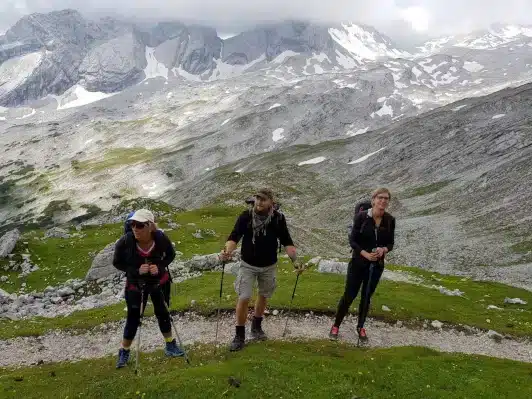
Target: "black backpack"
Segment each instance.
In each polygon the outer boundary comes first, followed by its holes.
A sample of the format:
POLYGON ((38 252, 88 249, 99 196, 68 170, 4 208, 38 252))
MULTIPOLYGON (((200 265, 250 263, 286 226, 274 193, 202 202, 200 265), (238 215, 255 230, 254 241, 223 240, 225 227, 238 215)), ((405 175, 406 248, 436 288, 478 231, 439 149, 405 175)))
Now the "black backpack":
POLYGON ((367 200, 363 200, 355 205, 355 210, 353 218, 351 223, 349 224, 348 229, 348 235, 349 239, 352 233, 353 225, 355 217, 361 212, 363 212, 368 210, 373 207, 372 206, 371 201, 367 200))

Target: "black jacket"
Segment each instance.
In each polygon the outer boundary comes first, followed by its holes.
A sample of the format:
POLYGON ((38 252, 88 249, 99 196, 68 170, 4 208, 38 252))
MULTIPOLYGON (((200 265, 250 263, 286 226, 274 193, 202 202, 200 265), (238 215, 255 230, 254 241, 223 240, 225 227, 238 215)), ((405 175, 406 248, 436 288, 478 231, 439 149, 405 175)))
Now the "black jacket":
MULTIPOLYGON (((354 219, 352 231, 349 238, 351 246, 353 250, 353 262, 370 262, 360 254, 362 250, 370 252, 377 247, 386 247, 388 251, 392 251, 394 246, 395 222, 395 218, 390 214, 385 212, 383 216, 379 228, 376 227, 373 217, 368 214, 368 211, 364 211, 357 214, 354 219)), ((379 262, 382 267, 384 264, 384 256, 379 262)))
POLYGON ((136 284, 141 281, 150 284, 158 284, 161 278, 167 270, 168 265, 174 260, 176 254, 172 244, 168 237, 163 233, 159 231, 154 236, 155 246, 150 255, 147 259, 149 264, 157 264, 159 271, 159 275, 153 276, 149 273, 142 275, 139 274, 139 269, 142 264, 146 263, 146 259, 139 254, 137 248, 137 241, 132 233, 130 232, 121 237, 115 245, 115 249, 113 261, 113 265, 119 270, 126 272, 127 280, 129 283, 136 284))
POLYGON ((242 239, 241 257, 243 261, 253 266, 260 267, 265 267, 277 263, 278 239, 284 247, 294 245, 292 239, 288 230, 285 217, 279 212, 275 211, 271 221, 266 229, 266 235, 261 234, 255 237, 255 245, 252 241, 253 235, 251 210, 246 210, 239 216, 227 241, 233 241, 237 243, 242 239))

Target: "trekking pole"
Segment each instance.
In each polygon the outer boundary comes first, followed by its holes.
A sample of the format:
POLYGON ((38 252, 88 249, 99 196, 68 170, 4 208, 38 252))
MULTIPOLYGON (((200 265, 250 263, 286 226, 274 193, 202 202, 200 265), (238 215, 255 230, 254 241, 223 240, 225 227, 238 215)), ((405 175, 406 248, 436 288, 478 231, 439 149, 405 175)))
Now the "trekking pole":
POLYGON ((180 336, 178 332, 174 322, 173 317, 170 312, 169 309, 168 305, 165 300, 164 293, 162 290, 162 287, 159 286, 159 289, 162 296, 163 301, 162 301, 169 316, 170 320, 172 326, 180 347, 184 353, 184 357, 187 363, 190 365, 190 361, 187 354, 186 350, 185 350, 180 336))
POLYGON ((135 375, 138 375, 139 359, 140 350, 141 332, 143 319, 144 311, 144 285, 142 282, 139 286, 141 293, 140 314, 139 325, 137 341, 136 360, 135 371, 135 375))
MULTIPOLYGON (((362 308, 363 314, 359 315, 359 319, 361 319, 365 322, 369 309, 370 287, 372 274, 374 266, 374 262, 371 262, 369 268, 368 279, 365 294, 365 301, 363 309, 362 308)), ((357 346, 360 346, 360 335, 358 334, 357 346)))
POLYGON ((294 299, 295 293, 297 286, 300 274, 300 272, 298 272, 297 275, 293 291, 287 315, 287 317, 284 330, 282 336, 283 337, 285 337, 287 329, 287 327, 289 319, 289 314, 291 310, 292 304, 294 299))
POLYGON ((219 298, 217 313, 216 331, 215 334, 215 349, 218 345, 218 338, 217 340, 218 334, 220 316, 220 312, 222 297, 223 285, 224 275, 226 262, 224 259, 222 262, 222 271, 220 283, 219 298))

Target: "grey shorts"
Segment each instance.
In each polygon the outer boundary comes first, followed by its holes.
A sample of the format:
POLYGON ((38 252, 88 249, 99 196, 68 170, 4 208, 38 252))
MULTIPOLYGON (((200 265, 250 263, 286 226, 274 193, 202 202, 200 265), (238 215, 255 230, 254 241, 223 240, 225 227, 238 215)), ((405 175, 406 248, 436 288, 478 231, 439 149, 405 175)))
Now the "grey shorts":
POLYGON ((254 283, 256 279, 258 283, 258 291, 260 296, 264 296, 266 298, 270 298, 276 287, 276 270, 277 266, 276 264, 265 267, 257 267, 250 265, 243 261, 241 261, 237 276, 234 283, 234 288, 240 299, 249 299, 252 295, 254 283))

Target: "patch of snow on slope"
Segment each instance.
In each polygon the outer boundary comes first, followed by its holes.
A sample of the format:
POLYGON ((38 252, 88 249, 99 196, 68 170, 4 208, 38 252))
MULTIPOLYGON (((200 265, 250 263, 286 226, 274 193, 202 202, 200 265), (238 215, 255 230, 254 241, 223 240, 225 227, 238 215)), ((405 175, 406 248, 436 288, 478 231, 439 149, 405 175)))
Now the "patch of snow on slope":
POLYGON ((393 108, 385 103, 378 111, 372 113, 370 116, 374 119, 375 115, 381 116, 381 117, 385 115, 391 115, 389 116, 393 117, 393 108))
POLYGON ((461 105, 452 109, 453 112, 456 112, 463 108, 467 107, 467 104, 463 105, 461 105))
POLYGON ((374 152, 368 154, 362 157, 348 163, 349 164, 355 164, 360 163, 366 160, 372 156, 376 154, 385 149, 385 147, 382 148, 374 152))
POLYGON ((356 61, 353 59, 343 54, 337 49, 336 50, 336 59, 338 64, 342 67, 346 69, 350 69, 354 68, 358 65, 356 61))
POLYGON ((495 115, 491 118, 494 119, 499 119, 505 116, 507 114, 498 114, 496 115, 495 115))
POLYGON ((474 61, 473 62, 467 61, 465 61, 464 64, 464 69, 468 70, 470 72, 478 72, 484 69, 484 66, 474 61))
POLYGON ((144 69, 144 75, 146 75, 145 80, 156 78, 160 76, 168 80, 168 68, 159 62, 155 56, 155 47, 146 47, 146 60, 148 63, 144 69))
POLYGON ((27 118, 32 116, 36 114, 36 110, 34 109, 32 109, 31 113, 24 115, 21 117, 15 118, 19 120, 27 118))
POLYGON ((285 61, 288 58, 299 55, 300 54, 290 50, 287 50, 278 55, 278 56, 271 61, 274 63, 281 63, 285 61))
POLYGON ((74 89, 74 93, 77 99, 64 104, 58 103, 58 107, 57 110, 67 109, 82 106, 110 97, 114 95, 114 93, 90 92, 80 85, 76 85, 74 89))
POLYGON ((421 64, 426 72, 430 74, 431 73, 436 69, 448 63, 445 61, 439 64, 435 65, 431 65, 421 64))
POLYGON ((230 118, 226 119, 226 120, 222 122, 221 126, 223 126, 228 123, 231 119, 232 118, 230 118))
POLYGON ((265 60, 267 57, 263 54, 258 58, 252 61, 247 64, 241 65, 233 65, 222 62, 220 58, 215 60, 216 66, 214 71, 209 79, 209 80, 224 79, 240 75, 253 66, 265 60))
POLYGON ((419 78, 422 74, 422 72, 418 69, 415 67, 414 68, 413 66, 412 71, 416 77, 417 78, 419 78))
POLYGON ((272 140, 275 142, 279 141, 285 138, 283 134, 284 133, 284 129, 282 128, 277 128, 279 129, 274 130, 272 134, 272 140))
POLYGON ((268 110, 275 109, 273 108, 281 107, 281 104, 277 103, 273 104, 271 107, 270 106, 268 110))
POLYGON ((354 136, 366 133, 369 129, 369 127, 367 127, 363 129, 358 129, 356 132, 350 131, 347 132, 347 135, 350 136, 354 136))
POLYGON ((317 164, 322 162, 326 160, 326 158, 322 156, 321 156, 309 160, 298 163, 298 166, 308 165, 317 164))
POLYGON ((381 42, 382 38, 376 40, 375 34, 356 24, 348 24, 342 23, 342 29, 330 28, 328 31, 333 40, 350 53, 353 57, 359 61, 365 59, 374 60, 381 56, 396 57, 408 57, 409 54, 390 47, 385 43, 381 42))

